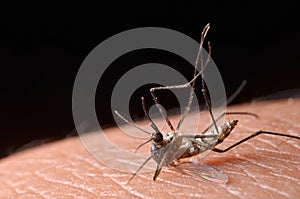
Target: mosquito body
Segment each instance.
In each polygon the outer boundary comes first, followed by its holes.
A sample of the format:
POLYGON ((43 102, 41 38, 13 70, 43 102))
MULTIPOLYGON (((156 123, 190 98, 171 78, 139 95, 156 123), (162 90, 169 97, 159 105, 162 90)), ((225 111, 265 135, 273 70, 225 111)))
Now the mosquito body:
POLYGON ((238 121, 236 120, 231 120, 219 127, 219 134, 212 129, 206 133, 198 135, 189 135, 178 132, 169 132, 164 136, 162 141, 158 142, 152 141, 153 144, 151 148, 151 152, 153 159, 157 162, 161 162, 164 155, 166 151, 170 151, 174 155, 164 159, 165 164, 169 164, 175 160, 179 160, 184 158, 188 158, 202 153, 208 150, 212 149, 217 145, 223 142, 233 129, 236 125, 238 121), (172 148, 168 148, 168 146, 173 146, 172 148))
POLYGON ((202 46, 207 33, 209 29, 209 23, 204 29, 201 35, 201 39, 197 57, 195 64, 194 78, 189 82, 185 84, 172 86, 155 87, 150 89, 150 92, 159 111, 167 123, 171 131, 164 135, 162 133, 150 117, 145 104, 144 98, 142 96, 142 104, 144 112, 149 121, 154 132, 152 133, 145 131, 135 124, 128 121, 115 110, 116 115, 125 121, 125 122, 152 136, 149 140, 137 147, 136 151, 148 142, 152 142, 151 151, 151 156, 146 159, 146 160, 132 176, 128 182, 130 182, 135 176, 152 157, 157 164, 157 165, 153 180, 156 180, 163 166, 169 166, 177 168, 188 174, 192 174, 210 181, 220 183, 227 183, 227 176, 215 168, 203 165, 194 166, 191 168, 187 167, 182 167, 177 163, 182 159, 195 156, 209 150, 220 153, 228 151, 246 141, 261 134, 274 135, 292 138, 300 140, 300 137, 296 136, 273 132, 265 131, 258 131, 232 145, 225 149, 216 148, 216 146, 222 143, 230 134, 238 123, 238 120, 232 119, 218 126, 217 123, 220 119, 227 115, 248 115, 257 118, 259 117, 255 114, 247 112, 225 112, 216 118, 214 116, 212 112, 211 103, 206 88, 203 72, 209 61, 211 52, 210 43, 208 43, 209 50, 208 57, 204 63, 202 59, 202 46), (179 130, 185 118, 190 111, 193 98, 193 94, 195 87, 195 80, 201 75, 202 79, 202 91, 212 122, 202 133, 195 135, 184 134, 179 130), (157 90, 188 88, 189 86, 190 88, 189 102, 184 111, 176 128, 175 129, 159 104, 158 99, 155 94, 156 89, 157 90), (197 73, 197 67, 200 59, 201 70, 197 73))
POLYGON ((230 120, 223 125, 219 127, 219 134, 213 130, 209 131, 204 134, 196 135, 188 135, 178 132, 168 132, 163 138, 160 142, 152 141, 153 145, 151 147, 151 156, 157 163, 157 168, 153 180, 155 180, 159 174, 163 166, 176 166, 176 161, 182 159, 191 157, 212 149, 217 145, 223 142, 223 141, 230 133, 237 124, 237 120, 230 120))

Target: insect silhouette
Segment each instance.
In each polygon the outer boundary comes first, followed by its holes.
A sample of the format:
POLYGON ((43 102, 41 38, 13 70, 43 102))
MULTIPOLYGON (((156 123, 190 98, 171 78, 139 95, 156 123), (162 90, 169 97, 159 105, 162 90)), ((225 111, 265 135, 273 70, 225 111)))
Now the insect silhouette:
POLYGON ((154 132, 150 133, 144 130, 135 124, 128 121, 115 110, 115 114, 127 123, 146 133, 151 135, 149 140, 137 147, 136 151, 145 144, 152 141, 151 154, 131 177, 128 182, 129 183, 152 157, 157 164, 153 180, 156 180, 161 171, 164 166, 169 166, 177 168, 190 175, 197 176, 216 183, 227 183, 227 176, 220 171, 212 167, 196 164, 178 164, 181 159, 192 157, 209 150, 220 153, 226 152, 243 143, 248 140, 253 138, 261 134, 280 136, 292 138, 300 140, 300 137, 274 132, 260 130, 239 141, 225 149, 216 148, 216 146, 223 142, 230 134, 237 124, 239 120, 232 119, 219 126, 217 124, 218 121, 226 115, 249 115, 258 118, 256 114, 245 112, 225 112, 216 118, 214 116, 212 110, 211 102, 206 89, 205 78, 203 73, 210 60, 211 52, 211 47, 208 41, 208 45, 209 50, 207 59, 204 62, 202 58, 202 50, 204 41, 210 26, 208 23, 203 30, 201 35, 201 39, 195 64, 194 77, 190 82, 180 85, 156 87, 149 89, 156 106, 168 125, 171 131, 164 135, 162 133, 150 117, 145 104, 144 97, 141 98, 144 112, 149 121, 154 132), (195 135, 184 134, 180 132, 180 128, 190 110, 193 99, 193 94, 195 87, 195 81, 200 75, 202 79, 202 91, 212 122, 202 133, 195 135), (187 105, 175 130, 168 117, 164 112, 162 108, 159 104, 158 99, 155 94, 156 89, 157 90, 187 88, 190 87, 189 100, 187 105), (197 66, 200 61, 201 70, 198 73, 197 66))

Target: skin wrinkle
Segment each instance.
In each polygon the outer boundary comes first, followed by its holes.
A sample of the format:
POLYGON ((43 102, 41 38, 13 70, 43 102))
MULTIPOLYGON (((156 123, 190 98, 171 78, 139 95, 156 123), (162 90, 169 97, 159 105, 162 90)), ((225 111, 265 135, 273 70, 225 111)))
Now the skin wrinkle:
POLYGON ((277 188, 270 187, 266 185, 260 184, 257 185, 261 187, 264 189, 270 190, 272 193, 276 193, 274 192, 278 193, 286 198, 290 198, 290 195, 286 193, 276 189, 277 188))
POLYGON ((114 183, 118 185, 124 190, 125 190, 130 194, 139 198, 144 198, 146 197, 142 194, 138 192, 133 190, 133 188, 129 187, 128 187, 121 182, 120 182, 114 178, 112 177, 110 177, 114 183))
MULTIPOLYGON (((227 192, 227 190, 223 188, 225 187, 222 185, 216 184, 212 184, 218 189, 215 189, 215 192, 220 191, 220 189, 221 189, 227 192)), ((195 179, 191 176, 186 176, 190 178, 190 181, 193 181, 193 183, 211 183, 206 181, 201 181, 193 180, 195 179)), ((176 185, 179 183, 174 183, 174 182, 173 178, 171 181, 167 181, 162 179, 159 179, 159 181, 164 182, 166 182, 172 185, 176 185)), ((191 188, 194 190, 188 191, 192 193, 193 191, 197 191, 199 192, 202 190, 195 190, 194 187, 189 186, 185 186, 185 188, 187 188, 191 189, 191 188)), ((169 170, 171 169, 167 169, 165 170, 169 170)), ((175 173, 175 174, 176 175, 178 172, 175 173)), ((177 187, 179 187, 178 185, 177 187)))
MULTIPOLYGON (((177 183, 175 182, 177 181, 171 180, 164 180, 158 177, 157 180, 157 181, 167 183, 171 185, 175 185, 175 186, 184 188, 188 188, 191 186, 184 185, 177 183)), ((145 177, 144 179, 151 180, 151 179, 145 177)))
MULTIPOLYGON (((8 181, 1 180, 2 183, 6 185, 6 187, 8 187, 11 191, 12 189, 13 195, 16 195, 20 193, 16 192, 18 191, 14 189, 14 185, 13 187, 12 185, 8 183, 8 181)), ((1 189, 7 191, 7 189, 5 188, 3 189, 1 189)))
POLYGON ((261 155, 261 157, 268 158, 272 160, 281 161, 283 163, 289 163, 297 165, 299 164, 298 160, 297 162, 288 160, 289 159, 280 158, 276 158, 271 156, 267 156, 261 155))
POLYGON ((241 193, 239 191, 233 190, 230 188, 229 187, 228 192, 234 196, 236 196, 234 197, 240 199, 241 197, 241 193))
MULTIPOLYGON (((260 137, 258 137, 257 140, 263 143, 267 144, 273 148, 273 149, 277 149, 277 152, 278 150, 279 152, 278 147, 276 144, 272 143, 273 142, 267 139, 268 138, 264 139, 260 137)), ((259 149, 256 144, 254 147, 256 150, 259 149)))
MULTIPOLYGON (((296 128, 300 129, 300 125, 297 121, 293 120, 294 121, 286 119, 285 117, 281 117, 276 115, 275 118, 280 121, 284 124, 289 124, 287 125, 294 127, 292 128, 296 128)), ((292 118, 296 118, 296 114, 295 113, 295 117, 292 118)))
POLYGON ((42 198, 49 199, 51 198, 46 195, 43 195, 43 193, 38 191, 31 186, 29 186, 28 189, 32 191, 34 193, 42 197, 42 198))
POLYGON ((296 184, 300 185, 300 183, 299 179, 289 176, 285 175, 280 174, 282 175, 280 175, 274 172, 270 172, 272 175, 285 178, 291 181, 293 181, 288 183, 288 184, 293 183, 298 183, 296 184))
POLYGON ((88 190, 88 187, 84 187, 83 184, 71 183, 67 181, 57 180, 50 177, 49 177, 44 173, 45 174, 40 174, 36 176, 40 177, 49 182, 60 184, 61 184, 74 187, 81 189, 82 191, 86 191, 90 193, 96 197, 96 195, 88 190))
MULTIPOLYGON (((252 182, 250 182, 257 186, 259 186, 265 189, 267 189, 274 192, 278 191, 277 192, 280 194, 286 197, 288 197, 288 194, 283 193, 285 192, 281 192, 279 193, 279 191, 277 189, 267 186, 267 184, 263 185, 260 183, 259 183, 258 179, 254 178, 252 178, 256 181, 252 182)), ((265 167, 265 165, 257 164, 256 162, 250 161, 248 162, 259 166, 265 167)), ((264 176, 268 176, 266 175, 260 175, 259 178, 263 178, 264 176)), ((268 169, 271 171, 273 170, 273 168, 269 168, 267 166, 267 170, 268 169)), ((251 177, 255 176, 256 175, 251 175, 247 174, 251 177)), ((244 168, 244 171, 246 171, 248 170, 244 168)), ((270 173, 271 173, 271 172, 267 172, 270 173)))
POLYGON ((67 181, 56 180, 48 177, 46 176, 37 176, 43 178, 45 181, 55 184, 55 186, 58 186, 63 185, 68 187, 68 186, 73 188, 80 189, 80 192, 87 192, 95 197, 97 197, 97 195, 95 195, 95 194, 91 192, 86 189, 83 188, 86 188, 81 186, 83 185, 79 185, 79 186, 73 183, 71 183, 67 181))
POLYGON ((269 149, 271 150, 264 148, 256 148, 257 151, 262 151, 270 153, 280 153, 281 155, 285 155, 290 156, 290 155, 298 157, 300 157, 300 155, 294 153, 282 151, 281 150, 279 151, 273 150, 269 149))
POLYGON ((300 149, 300 145, 296 145, 298 144, 295 145, 293 146, 299 150, 300 149))
POLYGON ((225 191, 232 195, 232 198, 237 198, 237 199, 241 198, 241 192, 239 191, 235 191, 237 190, 233 191, 229 188, 230 189, 225 189, 225 191))

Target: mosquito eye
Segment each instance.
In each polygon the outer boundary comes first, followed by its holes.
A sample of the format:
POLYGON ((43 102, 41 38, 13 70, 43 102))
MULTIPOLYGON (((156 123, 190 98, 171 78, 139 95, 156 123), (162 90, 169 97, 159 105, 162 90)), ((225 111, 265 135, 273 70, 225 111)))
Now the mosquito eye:
POLYGON ((157 143, 161 142, 162 140, 163 142, 163 137, 162 133, 158 132, 157 132, 155 136, 153 137, 153 141, 157 143))

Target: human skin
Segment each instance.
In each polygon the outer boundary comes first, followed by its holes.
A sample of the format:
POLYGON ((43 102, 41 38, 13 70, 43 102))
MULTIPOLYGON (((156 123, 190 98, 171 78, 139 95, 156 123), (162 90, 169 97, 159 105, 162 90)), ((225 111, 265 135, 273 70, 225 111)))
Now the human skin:
MULTIPOLYGON (((202 163, 216 168, 224 172, 228 177, 228 182, 224 185, 196 179, 175 169, 164 167, 156 181, 152 180, 154 172, 140 173, 128 184, 126 183, 133 173, 122 172, 108 167, 91 156, 84 147, 78 137, 69 138, 22 151, 0 160, 0 198, 99 198, 103 197, 150 198, 185 198, 189 197, 214 198, 300 198, 300 140, 277 136, 259 135, 259 136, 242 144, 230 151, 223 153, 211 152, 202 159, 195 159, 202 163)), ((229 107, 227 111, 245 111, 259 114, 259 119, 246 116, 233 115, 226 117, 240 120, 238 125, 224 142, 218 148, 223 149, 250 134, 261 129, 271 131, 300 136, 300 99, 289 99, 248 103, 229 107)), ((139 140, 132 142, 120 136, 120 128, 110 128, 105 133, 115 142, 126 145, 128 149, 134 150, 144 140, 139 140)), ((191 124, 195 121, 185 120, 185 124, 191 124)))

